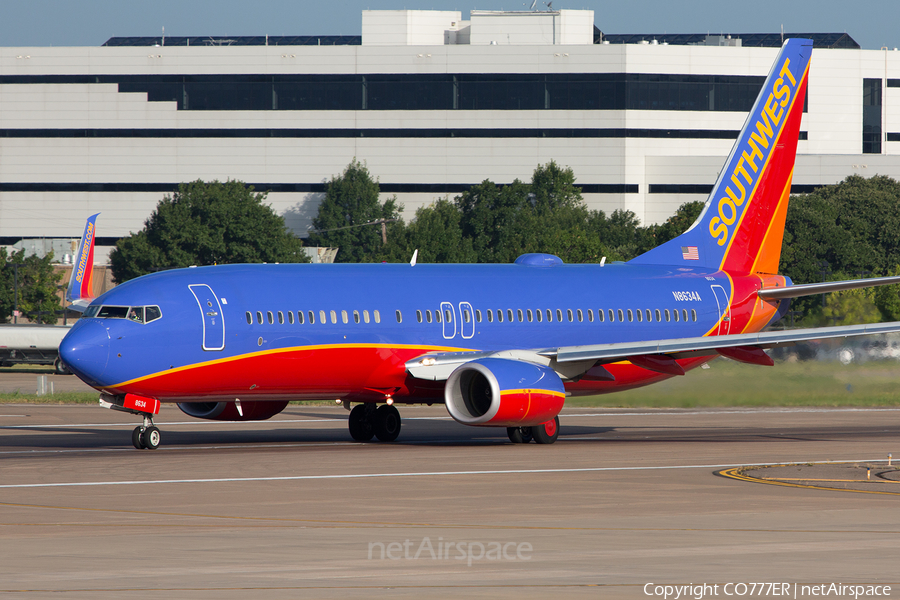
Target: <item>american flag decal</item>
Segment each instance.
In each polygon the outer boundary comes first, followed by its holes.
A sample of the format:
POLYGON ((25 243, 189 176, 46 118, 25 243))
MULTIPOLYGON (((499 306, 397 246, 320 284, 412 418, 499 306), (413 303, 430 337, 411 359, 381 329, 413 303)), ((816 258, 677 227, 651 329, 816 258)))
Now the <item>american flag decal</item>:
POLYGON ((699 260, 698 247, 696 246, 684 246, 681 247, 684 260, 699 260))

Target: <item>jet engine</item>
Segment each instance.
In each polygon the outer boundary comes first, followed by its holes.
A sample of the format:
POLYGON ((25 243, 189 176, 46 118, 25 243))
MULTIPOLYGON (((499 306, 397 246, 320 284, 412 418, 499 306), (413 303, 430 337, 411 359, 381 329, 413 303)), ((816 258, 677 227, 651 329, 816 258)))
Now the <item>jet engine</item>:
POLYGON ((179 410, 192 417, 209 420, 226 421, 251 421, 266 420, 283 411, 289 401, 246 401, 239 404, 232 402, 202 402, 178 403, 179 410))
POLYGON ((565 391, 562 381, 555 371, 545 366, 521 360, 494 358, 485 358, 465 363, 453 371, 446 382, 445 391, 445 402, 450 415, 458 422, 469 425, 519 427, 535 426, 553 420, 563 408, 565 391))

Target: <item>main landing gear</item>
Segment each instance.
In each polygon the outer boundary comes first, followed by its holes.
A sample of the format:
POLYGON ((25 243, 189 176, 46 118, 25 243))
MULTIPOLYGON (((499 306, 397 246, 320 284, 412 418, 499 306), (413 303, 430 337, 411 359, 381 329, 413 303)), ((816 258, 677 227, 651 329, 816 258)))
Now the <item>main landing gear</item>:
POLYGON ((398 410, 392 405, 385 404, 378 407, 371 403, 364 403, 356 406, 350 411, 349 420, 349 433, 354 440, 362 442, 369 441, 374 437, 384 442, 391 442, 396 440, 401 430, 401 418, 398 410))
POLYGON ((540 425, 531 427, 507 427, 507 433, 510 441, 514 443, 528 443, 533 440, 539 444, 552 444, 557 440, 559 433, 559 418, 554 416, 554 419, 540 425))

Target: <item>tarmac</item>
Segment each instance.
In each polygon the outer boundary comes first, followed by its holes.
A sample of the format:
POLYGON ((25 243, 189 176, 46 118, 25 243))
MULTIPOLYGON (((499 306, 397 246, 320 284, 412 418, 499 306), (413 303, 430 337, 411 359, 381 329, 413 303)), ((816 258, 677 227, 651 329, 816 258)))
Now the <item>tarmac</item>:
POLYGON ((0 597, 19 598, 459 598, 663 598, 672 586, 692 584, 705 597, 758 596, 784 592, 807 598, 813 584, 891 585, 884 597, 900 596, 900 491, 887 454, 900 457, 900 409, 718 409, 704 410, 564 409, 558 443, 549 446, 510 444, 503 429, 469 428, 453 422, 442 407, 399 407, 405 421, 398 443, 355 443, 350 439, 343 408, 293 406, 269 421, 246 423, 201 422, 165 405, 157 420, 163 445, 155 451, 133 449, 129 436, 138 418, 89 405, 0 405, 0 597), (885 493, 859 493, 873 484, 855 483, 858 491, 823 489, 810 479, 862 479, 868 467, 896 483, 879 484, 885 493), (787 587, 741 588, 755 583, 776 583, 787 587))

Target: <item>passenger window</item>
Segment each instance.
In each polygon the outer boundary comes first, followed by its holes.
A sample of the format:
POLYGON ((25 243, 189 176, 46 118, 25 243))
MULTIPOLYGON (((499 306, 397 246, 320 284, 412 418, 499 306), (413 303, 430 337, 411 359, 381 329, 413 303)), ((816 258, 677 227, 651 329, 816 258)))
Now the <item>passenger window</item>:
POLYGON ((536 313, 537 320, 538 322, 542 322, 543 318, 543 311, 540 309, 536 309, 535 313, 536 313))
POLYGON ((517 314, 519 323, 524 321, 523 316, 523 312, 521 309, 517 309, 517 314))
POLYGON ((599 322, 604 322, 605 318, 605 313, 603 309, 598 309, 598 314, 597 312, 599 322))
POLYGON ((341 313, 342 323, 346 325, 349 321, 348 314, 346 310, 342 310, 341 313))
POLYGON ((569 322, 573 322, 573 313, 571 309, 567 309, 567 317, 569 322))
POLYGON ((377 309, 373 311, 373 315, 375 323, 378 324, 381 322, 380 312, 377 309))
MULTIPOLYGON (((613 309, 608 309, 608 313, 609 319, 610 322, 614 322, 615 318, 613 309)), ((622 312, 620 308, 618 311, 620 322, 622 319, 622 312)))
POLYGON ((526 309, 528 323, 533 321, 533 311, 530 309, 526 309))
POLYGON ((664 311, 666 323, 670 321, 670 311, 669 309, 665 309, 664 311))
POLYGON ((435 319, 437 323, 442 323, 443 321, 442 313, 440 310, 436 310, 435 313, 435 319))
POLYGON ((337 315, 335 310, 330 310, 331 323, 336 325, 337 321, 337 315))
POLYGON ((579 322, 583 322, 583 312, 581 309, 577 309, 576 313, 579 322))
POLYGON ((302 325, 304 324, 304 315, 303 311, 298 310, 297 313, 298 323, 302 325))
POLYGON ((360 322, 360 314, 358 310, 354 310, 353 313, 354 319, 354 323, 359 324, 360 322))
POLYGON ((587 309, 588 320, 589 322, 593 322, 594 321, 594 317, 592 309, 587 309))
POLYGON ((274 324, 274 316, 272 312, 273 311, 267 311, 267 315, 268 323, 270 324, 274 324))
POLYGON ((651 310, 649 309, 645 309, 645 313, 647 322, 651 322, 652 321, 651 310))
POLYGON ((396 319, 398 323, 402 323, 402 315, 400 310, 396 310, 395 312, 396 316, 396 319))
POLYGON ((679 322, 679 313, 678 309, 673 309, 674 317, 675 322, 679 322))
POLYGON ((307 315, 309 324, 315 324, 315 313, 312 311, 308 311, 307 315))
POLYGON ((320 310, 319 313, 319 321, 322 325, 327 323, 327 318, 326 314, 324 310, 320 310))
POLYGON ((509 322, 513 322, 514 318, 512 309, 508 309, 506 310, 507 316, 507 321, 509 322))
POLYGON ((657 322, 660 322, 661 320, 661 314, 659 309, 655 309, 655 317, 657 322))
POLYGON ((294 324, 294 315, 293 311, 288 311, 287 315, 288 315, 289 324, 294 324))
POLYGON ((471 321, 471 316, 469 310, 465 309, 463 311, 463 317, 464 323, 470 323, 471 321))
POLYGON ((492 322, 493 322, 493 313, 492 309, 487 309, 487 319, 489 323, 492 322))
POLYGON ((498 322, 502 323, 504 320, 503 310, 498 308, 497 315, 498 322))
POLYGON ((157 319, 161 318, 161 312, 158 306, 147 306, 145 309, 145 322, 149 323, 157 319))
POLYGON ((697 321, 697 314, 695 309, 691 309, 692 322, 693 321, 697 321))
POLYGON ((256 316, 257 314, 257 320, 258 324, 262 324, 263 322, 263 318, 262 313, 261 311, 257 311, 256 316))
POLYGON ((423 322, 423 316, 421 310, 416 309, 416 316, 418 324, 423 322))
POLYGON ((368 324, 370 322, 370 318, 368 310, 364 310, 363 313, 363 317, 364 323, 368 324))
POLYGON ((476 319, 477 322, 482 322, 482 313, 480 309, 476 309, 475 311, 476 319))
POLYGON ((627 313, 628 319, 629 322, 633 322, 633 313, 632 309, 627 309, 627 313))
POLYGON ((688 316, 687 309, 682 309, 682 320, 686 322, 688 321, 688 316))
POLYGON ((252 324, 253 323, 253 319, 252 315, 250 311, 247 311, 246 314, 246 319, 248 324, 252 324))
POLYGON ((282 311, 278 311, 278 318, 279 324, 284 324, 284 316, 282 311))
POLYGON ((445 322, 449 324, 453 322, 453 313, 449 310, 445 309, 444 312, 445 322))
POLYGON ((562 312, 560 309, 556 309, 556 317, 558 322, 562 322, 563 320, 562 312))
MULTIPOLYGON (((637 309, 636 314, 637 312, 637 318, 638 322, 642 322, 643 321, 643 317, 641 309, 637 309)), ((629 317, 630 315, 630 309, 629 311, 629 317)))
POLYGON ((430 310, 426 310, 425 313, 425 318, 427 323, 431 323, 432 321, 432 315, 430 310))

